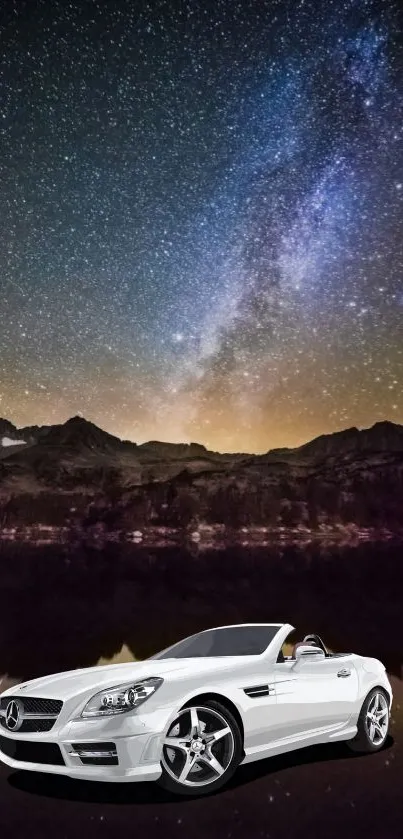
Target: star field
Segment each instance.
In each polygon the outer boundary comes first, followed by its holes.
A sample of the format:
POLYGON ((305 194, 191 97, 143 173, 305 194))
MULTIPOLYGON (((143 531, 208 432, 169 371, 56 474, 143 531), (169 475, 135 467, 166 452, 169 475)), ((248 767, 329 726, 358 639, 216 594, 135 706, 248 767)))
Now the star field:
POLYGON ((403 224, 402 19, 398 3, 369 0, 246 0, 126 2, 10 0, 1 11, 0 203, 0 414, 18 425, 58 423, 79 412, 115 435, 134 440, 196 440, 214 449, 252 451, 299 444, 316 435, 388 418, 403 423, 403 224))

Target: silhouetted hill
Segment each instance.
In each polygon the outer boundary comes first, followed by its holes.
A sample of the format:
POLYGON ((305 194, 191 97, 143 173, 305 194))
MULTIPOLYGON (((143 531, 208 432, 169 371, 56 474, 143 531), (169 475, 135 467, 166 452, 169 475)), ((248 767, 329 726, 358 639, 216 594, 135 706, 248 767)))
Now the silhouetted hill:
MULTIPOLYGON (((99 428, 99 427, 79 416, 74 416, 65 423, 60 425, 52 426, 48 429, 47 433, 40 438, 40 442, 43 447, 54 446, 71 450, 73 449, 78 454, 86 450, 103 452, 110 451, 118 451, 124 445, 120 439, 99 428)), ((136 444, 130 444, 135 448, 136 444)))
POLYGON ((352 451, 359 452, 396 452, 403 451, 403 427, 388 421, 383 421, 375 423, 371 428, 360 430, 355 427, 331 434, 321 436, 293 450, 296 457, 301 455, 316 458, 341 455, 352 451))
POLYGON ((401 512, 403 497, 403 426, 384 421, 364 430, 353 428, 319 437, 295 449, 275 449, 263 455, 213 453, 198 443, 172 444, 153 440, 140 445, 119 439, 81 417, 72 417, 65 424, 18 429, 6 420, 0 420, 0 434, 11 439, 26 439, 26 446, 0 447, 0 527, 22 527, 38 523, 60 526, 103 529, 125 533, 147 527, 177 528, 220 527, 239 529, 243 527, 298 528, 314 531, 324 527, 343 527, 350 524, 365 528, 388 528, 398 532, 403 528, 401 512))
POLYGON ((0 419, 0 440, 4 435, 12 439, 17 431, 16 427, 12 423, 5 419, 0 419))
POLYGON ((190 459, 196 457, 204 457, 210 454, 204 445, 195 443, 185 443, 177 444, 155 441, 150 441, 138 446, 138 455, 143 458, 146 457, 157 460, 170 459, 190 459))

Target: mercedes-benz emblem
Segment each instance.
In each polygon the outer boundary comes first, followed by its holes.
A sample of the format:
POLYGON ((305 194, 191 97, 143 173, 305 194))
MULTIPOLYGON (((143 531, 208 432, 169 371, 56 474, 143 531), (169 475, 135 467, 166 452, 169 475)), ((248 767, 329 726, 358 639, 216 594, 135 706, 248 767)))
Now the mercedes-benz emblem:
POLYGON ((12 731, 18 731, 23 723, 22 712, 23 709, 18 701, 13 699, 7 704, 5 719, 7 728, 12 731))

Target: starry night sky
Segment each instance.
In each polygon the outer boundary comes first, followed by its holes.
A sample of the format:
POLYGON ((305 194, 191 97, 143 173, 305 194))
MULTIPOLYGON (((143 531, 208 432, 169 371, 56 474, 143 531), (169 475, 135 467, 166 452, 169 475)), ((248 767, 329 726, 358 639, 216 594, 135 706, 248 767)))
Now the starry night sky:
POLYGON ((272 447, 298 445, 316 435, 387 418, 403 423, 403 44, 399 3, 358 0, 181 0, 146 2, 110 0, 7 0, 0 13, 1 65, 0 154, 0 414, 18 425, 60 423, 78 412, 118 436, 141 442, 151 439, 197 441, 217 450, 265 451, 272 447))

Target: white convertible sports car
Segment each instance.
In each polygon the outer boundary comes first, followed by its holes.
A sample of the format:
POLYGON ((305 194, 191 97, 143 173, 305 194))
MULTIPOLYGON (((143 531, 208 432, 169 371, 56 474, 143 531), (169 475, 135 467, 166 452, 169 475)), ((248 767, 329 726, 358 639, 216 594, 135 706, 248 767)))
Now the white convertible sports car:
POLYGON ((310 635, 290 646, 295 630, 290 624, 242 624, 206 630, 187 638, 144 661, 63 672, 12 687, 0 696, 0 759, 13 768, 63 774, 74 778, 109 781, 158 780, 164 787, 181 794, 202 794, 216 789, 228 781, 238 765, 313 744, 344 740, 356 751, 371 752, 381 749, 387 736, 393 691, 381 661, 351 653, 329 652, 318 635, 310 635))

